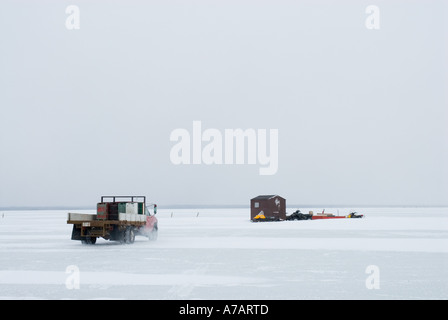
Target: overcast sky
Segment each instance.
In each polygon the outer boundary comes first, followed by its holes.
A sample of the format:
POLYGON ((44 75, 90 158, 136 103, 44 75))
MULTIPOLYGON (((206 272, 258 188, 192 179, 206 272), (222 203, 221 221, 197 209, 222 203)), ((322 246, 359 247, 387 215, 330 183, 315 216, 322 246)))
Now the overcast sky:
POLYGON ((217 205, 226 204, 249 204, 249 199, 260 194, 280 194, 289 204, 342 205, 448 205, 448 30, 446 1, 184 1, 15 1, 5 0, 0 9, 0 206, 58 206, 95 205, 101 195, 145 195, 161 206, 185 204, 217 205), (170 151, 174 144, 169 138, 173 130, 183 128, 192 133, 193 121, 201 121, 202 129, 216 129, 224 134, 225 129, 278 129, 278 172, 274 175, 259 175, 259 165, 174 165, 170 159, 170 151), (78 5, 80 28, 71 30, 66 27, 68 5, 78 5), (379 7, 379 29, 367 29, 368 5, 379 7))

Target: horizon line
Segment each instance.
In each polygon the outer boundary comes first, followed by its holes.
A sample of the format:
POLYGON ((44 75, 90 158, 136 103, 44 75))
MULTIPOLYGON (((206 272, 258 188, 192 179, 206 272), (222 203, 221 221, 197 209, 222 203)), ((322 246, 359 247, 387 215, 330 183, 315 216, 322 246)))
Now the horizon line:
MULTIPOLYGON (((293 208, 367 208, 438 208, 448 208, 448 205, 420 205, 418 204, 394 205, 380 204, 382 205, 342 204, 339 205, 335 204, 305 204, 301 205, 295 204, 291 204, 286 207, 293 208)), ((72 210, 76 209, 83 210, 96 210, 95 206, 76 205, 72 206, 31 206, 8 206, 0 207, 0 211, 40 210, 72 210)), ((173 204, 169 205, 158 205, 158 209, 205 209, 209 208, 211 209, 224 208, 222 209, 231 208, 246 208, 250 209, 250 205, 234 204, 224 204, 220 205, 208 204, 173 204)))

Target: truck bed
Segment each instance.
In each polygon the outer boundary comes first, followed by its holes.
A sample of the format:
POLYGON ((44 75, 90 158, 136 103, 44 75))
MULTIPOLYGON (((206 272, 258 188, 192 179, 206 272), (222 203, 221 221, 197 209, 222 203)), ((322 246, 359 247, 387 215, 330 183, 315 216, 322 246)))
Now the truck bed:
POLYGON ((95 221, 107 223, 112 224, 119 222, 127 222, 146 223, 146 215, 139 214, 119 213, 118 220, 103 220, 97 219, 97 214, 92 214, 74 213, 68 212, 67 223, 72 224, 79 224, 85 222, 90 222, 95 221))
POLYGON ((92 214, 74 213, 70 213, 69 211, 67 219, 69 221, 81 221, 79 222, 86 221, 91 221, 96 220, 97 215, 96 214, 92 214))

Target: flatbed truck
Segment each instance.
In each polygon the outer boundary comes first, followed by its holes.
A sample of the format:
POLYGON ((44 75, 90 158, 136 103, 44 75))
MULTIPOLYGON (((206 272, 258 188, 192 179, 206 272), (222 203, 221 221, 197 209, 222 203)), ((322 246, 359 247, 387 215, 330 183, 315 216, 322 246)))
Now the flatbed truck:
POLYGON ((146 236, 150 240, 156 240, 158 233, 158 221, 155 215, 157 211, 157 204, 152 204, 147 205, 145 196, 102 196, 101 201, 97 205, 97 214, 74 213, 68 212, 67 224, 73 224, 71 240, 79 240, 84 244, 95 244, 97 239, 101 237, 107 240, 130 244, 134 243, 136 235, 146 236), (151 206, 154 212, 151 214, 151 206))

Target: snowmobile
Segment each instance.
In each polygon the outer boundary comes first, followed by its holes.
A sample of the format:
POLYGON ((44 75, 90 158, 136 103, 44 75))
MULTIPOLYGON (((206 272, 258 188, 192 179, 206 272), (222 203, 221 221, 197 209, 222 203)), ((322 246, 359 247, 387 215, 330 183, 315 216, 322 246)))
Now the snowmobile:
POLYGON ((300 210, 296 210, 295 212, 285 218, 289 221, 294 220, 310 220, 312 219, 312 215, 310 214, 302 214, 300 210))
POLYGON ((351 212, 348 216, 347 214, 347 218, 363 218, 364 216, 362 214, 358 215, 357 212, 351 212))

